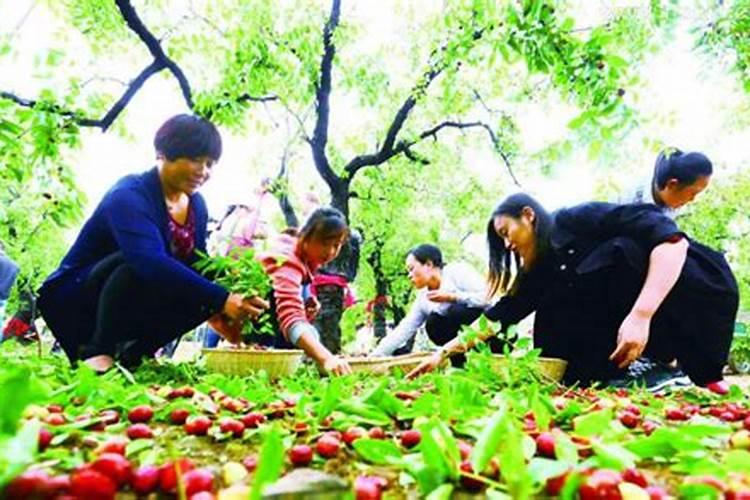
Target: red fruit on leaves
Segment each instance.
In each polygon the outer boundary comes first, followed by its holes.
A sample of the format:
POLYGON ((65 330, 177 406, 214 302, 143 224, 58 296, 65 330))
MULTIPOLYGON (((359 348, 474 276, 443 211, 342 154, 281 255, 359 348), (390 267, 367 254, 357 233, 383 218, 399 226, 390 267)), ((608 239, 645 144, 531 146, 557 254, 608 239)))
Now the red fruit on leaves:
POLYGON ((153 437, 153 433, 149 426, 145 424, 141 423, 137 423, 132 425, 128 427, 126 433, 128 437, 132 440, 141 439, 148 439, 153 437))
POLYGON ((743 428, 746 430, 750 431, 750 416, 749 416, 745 418, 743 422, 743 428))
POLYGON ((355 482, 354 490, 355 489, 356 500, 380 500, 382 497, 383 479, 378 477, 362 476, 358 476, 355 482))
POLYGON ((200 492, 212 492, 214 484, 214 479, 212 474, 209 470, 201 468, 202 469, 197 469, 191 470, 184 474, 183 480, 185 485, 185 492, 188 497, 200 492))
POLYGON ((171 412, 169 418, 171 423, 177 425, 181 425, 185 423, 190 414, 190 413, 187 409, 183 409, 179 408, 181 409, 176 409, 171 412))
POLYGON ((89 468, 84 468, 72 473, 70 480, 70 492, 73 497, 84 499, 109 499, 114 498, 117 490, 117 485, 113 480, 104 474, 96 470, 89 468))
POLYGON ((309 425, 307 423, 303 422, 296 422, 294 425, 294 432, 298 434, 302 434, 306 433, 309 429, 309 425))
MULTIPOLYGON (((243 466, 245 467, 247 471, 252 473, 257 468, 258 460, 257 455, 251 455, 244 458, 242 462, 243 466)), ((310 448, 310 456, 312 459, 312 451, 310 448)))
POLYGON ((644 431, 644 433, 648 436, 652 434, 660 425, 659 424, 655 422, 650 420, 647 420, 643 422, 642 427, 644 431))
POLYGON ((64 474, 52 477, 48 480, 46 485, 47 491, 49 496, 57 500, 58 500, 60 496, 66 494, 70 491, 71 483, 70 475, 64 474))
POLYGON ((369 429, 368 433, 368 437, 372 439, 385 439, 386 435, 383 429, 379 427, 373 427, 369 429))
POLYGON ((689 415, 682 409, 678 408, 670 408, 665 411, 665 415, 668 420, 679 421, 684 421, 689 419, 689 415))
POLYGON ((215 500, 215 498, 214 494, 208 491, 202 491, 197 493, 190 496, 188 500, 215 500))
POLYGON ((649 496, 650 500, 666 500, 670 497, 664 488, 657 486, 649 486, 644 489, 649 496))
POLYGON ((131 487, 133 491, 140 495, 146 495, 156 490, 159 483, 160 471, 158 467, 150 465, 146 465, 139 468, 133 472, 131 479, 131 487))
POLYGON ((47 406, 47 409, 49 413, 61 413, 63 412, 63 408, 61 405, 55 404, 51 404, 47 406))
POLYGON ((365 436, 367 432, 363 427, 354 426, 347 429, 343 434, 342 439, 346 444, 351 446, 354 441, 365 436))
POLYGON ((614 471, 605 469, 598 469, 588 476, 580 486, 578 491, 581 500, 621 500, 621 494, 618 486, 622 479, 620 474, 614 471))
POLYGON ((12 480, 5 489, 4 495, 7 500, 24 500, 38 498, 45 498, 49 493, 47 488, 49 477, 47 473, 41 470, 35 470, 31 469, 23 473, 12 480))
POLYGON ((624 427, 631 429, 636 428, 640 424, 641 420, 640 416, 630 412, 626 411, 620 415, 619 420, 624 427))
POLYGON ((555 458, 555 439, 553 435, 548 432, 542 432, 536 439, 537 453, 541 456, 551 458, 555 458))
POLYGON ((130 481, 132 470, 130 462, 122 455, 115 453, 104 453, 91 463, 91 468, 105 475, 115 482, 118 487, 123 485, 130 481))
POLYGON ((126 452, 126 447, 129 442, 121 438, 113 438, 100 445, 96 450, 95 453, 99 454, 108 453, 116 453, 124 456, 126 452))
POLYGON ((60 413, 53 413, 45 417, 44 422, 50 425, 56 426, 60 425, 64 425, 66 423, 66 419, 64 415, 60 413))
POLYGON ((472 452, 472 446, 467 442, 462 440, 458 440, 457 443, 460 454, 462 460, 467 460, 472 452))
POLYGON ((49 446, 51 441, 53 437, 52 433, 45 427, 41 427, 39 430, 38 441, 38 450, 41 452, 45 450, 49 446))
POLYGON ((208 417, 202 416, 195 416, 187 419, 184 425, 184 428, 187 434, 191 435, 195 435, 199 436, 206 435, 208 431, 212 424, 212 421, 208 417))
POLYGON ((235 419, 229 418, 225 418, 220 421, 220 431, 223 433, 231 433, 235 437, 240 437, 243 435, 245 427, 241 421, 235 419))
POLYGON ((146 405, 142 405, 132 408, 128 413, 128 420, 132 423, 144 423, 150 421, 153 416, 154 412, 150 406, 146 405))
POLYGON ((407 430, 402 433, 400 438, 402 446, 408 448, 412 448, 420 443, 421 439, 421 435, 420 431, 416 430, 407 430))
POLYGON ((290 459, 293 465, 298 466, 306 466, 312 461, 313 457, 313 451, 311 447, 307 445, 297 445, 292 447, 289 453, 290 459))
POLYGON ((622 480, 636 485, 645 488, 648 486, 648 481, 643 473, 639 470, 635 468, 627 468, 622 473, 622 480))
POLYGON ((178 460, 175 462, 163 465, 159 470, 159 487, 162 492, 171 494, 175 493, 177 484, 177 471, 179 468, 180 474, 184 476, 189 471, 194 469, 193 463, 188 459, 183 458, 178 460))
POLYGON ((331 458, 336 456, 339 450, 340 446, 340 441, 333 436, 329 435, 322 435, 316 443, 316 450, 319 455, 325 458, 331 458))
POLYGON ((552 496, 558 496, 570 474, 570 471, 566 471, 566 472, 558 476, 553 477, 548 479, 546 483, 545 488, 546 493, 552 496))
MULTIPOLYGON (((462 474, 460 480, 464 488, 470 491, 477 491, 481 490, 484 486, 483 482, 475 478, 466 476, 462 474)), ((474 474, 474 472, 470 462, 465 460, 460 464, 460 470, 465 473, 474 474)))
POLYGON ((262 423, 266 422, 266 417, 261 413, 256 412, 252 412, 243 416, 241 419, 246 428, 256 428, 262 423))

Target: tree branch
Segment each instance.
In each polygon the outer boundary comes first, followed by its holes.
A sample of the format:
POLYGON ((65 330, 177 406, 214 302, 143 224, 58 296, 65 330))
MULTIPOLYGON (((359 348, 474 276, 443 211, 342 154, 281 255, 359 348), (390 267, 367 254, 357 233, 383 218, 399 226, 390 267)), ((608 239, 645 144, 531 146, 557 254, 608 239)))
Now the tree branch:
MULTIPOLYGON (((345 167, 350 179, 363 167, 379 165, 405 150, 395 152, 394 147, 397 137, 408 117, 418 100, 427 90, 430 85, 447 67, 447 63, 440 59, 429 64, 429 69, 424 73, 418 83, 414 85, 410 93, 397 112, 386 133, 385 139, 381 147, 376 153, 359 155, 352 159, 345 167)), ((475 30, 471 36, 474 42, 483 36, 483 30, 475 30)), ((446 51, 447 44, 431 54, 432 59, 437 52, 446 51)))
POLYGON ((335 46, 333 42, 333 34, 339 23, 340 13, 340 0, 332 0, 332 6, 330 16, 324 28, 323 39, 323 55, 320 67, 320 80, 316 86, 316 102, 317 118, 312 139, 308 141, 312 149, 313 157, 317 170, 333 192, 340 188, 341 180, 332 169, 326 154, 330 109, 330 97, 332 86, 332 69, 335 52, 335 46))
MULTIPOLYGON (((51 106, 50 110, 58 115, 70 118, 78 125, 84 127, 89 127, 100 128, 103 132, 107 130, 118 116, 149 77, 165 68, 157 61, 153 61, 150 65, 145 68, 134 80, 129 83, 127 88, 123 94, 115 103, 109 111, 100 119, 87 118, 74 111, 67 110, 55 105, 51 106)), ((8 99, 23 107, 33 108, 40 102, 36 100, 25 99, 8 92, 0 91, 0 97, 8 99)))
POLYGON ((171 59, 167 56, 156 37, 148 30, 139 17, 129 0, 114 0, 119 9, 127 25, 141 40, 147 47, 157 62, 168 69, 175 77, 178 81, 184 98, 189 108, 192 110, 194 106, 189 82, 180 67, 171 59))

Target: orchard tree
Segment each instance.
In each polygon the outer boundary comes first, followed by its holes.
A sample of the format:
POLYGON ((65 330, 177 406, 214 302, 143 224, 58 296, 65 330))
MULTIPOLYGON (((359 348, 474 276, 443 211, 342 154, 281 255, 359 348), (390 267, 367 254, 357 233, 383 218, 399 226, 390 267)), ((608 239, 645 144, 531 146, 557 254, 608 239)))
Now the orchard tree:
MULTIPOLYGON (((351 202, 366 171, 377 170, 388 180, 393 162, 410 162, 414 170, 439 161, 440 149, 433 144, 471 133, 490 147, 505 172, 504 185, 521 183, 503 137, 514 129, 514 115, 505 111, 515 103, 553 93, 580 112, 570 125, 599 149, 608 141, 615 142, 635 117, 623 98, 633 82, 628 63, 637 62, 664 21, 659 18, 670 1, 650 1, 648 7, 619 9, 600 25, 581 25, 570 6, 549 0, 456 0, 397 4, 392 22, 399 23, 399 38, 374 45, 361 2, 293 0, 228 0, 205 3, 163 0, 156 2, 69 0, 44 3, 88 44, 88 55, 62 45, 49 50, 46 63, 59 71, 50 74, 49 85, 38 96, 23 96, 10 89, 0 89, 4 109, 25 109, 49 118, 58 135, 70 134, 69 147, 76 147, 80 127, 110 131, 136 94, 153 76, 162 75, 172 79, 187 108, 239 133, 266 133, 280 116, 295 123, 300 141, 290 143, 308 151, 294 155, 299 161, 309 160, 329 190, 331 203, 367 234, 380 235, 383 248, 394 231, 359 223, 351 202), (101 59, 118 63, 120 74, 103 78, 92 68, 101 59), (126 81, 120 89, 111 80, 126 81)), ((356 269, 356 263, 335 262, 329 271, 356 269)))

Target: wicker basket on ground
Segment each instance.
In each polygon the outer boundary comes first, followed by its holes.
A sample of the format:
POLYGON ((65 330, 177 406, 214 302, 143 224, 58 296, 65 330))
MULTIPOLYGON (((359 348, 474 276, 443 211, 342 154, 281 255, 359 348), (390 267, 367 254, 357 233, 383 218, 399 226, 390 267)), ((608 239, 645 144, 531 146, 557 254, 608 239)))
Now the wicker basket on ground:
POLYGON ((429 359, 432 354, 431 352, 417 352, 413 353, 395 356, 381 357, 351 357, 345 358, 351 367, 353 372, 364 372, 376 374, 384 374, 389 373, 392 369, 399 368, 405 373, 407 373, 418 366, 423 361, 429 359))
MULTIPOLYGON (((567 365, 567 361, 558 358, 540 357, 537 360, 537 368, 540 375, 551 381, 560 382, 564 376, 567 365)), ((509 360, 503 355, 493 355, 493 364, 495 369, 499 369, 509 360)))
POLYGON ((210 370, 231 375, 248 375, 264 369, 270 377, 275 378, 294 373, 301 365, 304 353, 302 350, 290 350, 278 349, 260 350, 229 348, 202 349, 206 362, 206 367, 210 370))

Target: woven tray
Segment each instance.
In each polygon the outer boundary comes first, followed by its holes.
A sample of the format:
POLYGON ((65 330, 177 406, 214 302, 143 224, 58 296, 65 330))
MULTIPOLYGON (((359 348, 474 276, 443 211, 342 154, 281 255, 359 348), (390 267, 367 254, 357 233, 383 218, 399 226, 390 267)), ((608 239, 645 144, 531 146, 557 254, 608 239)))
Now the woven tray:
POLYGON ((398 356, 380 357, 349 357, 345 358, 351 367, 353 372, 366 372, 376 374, 385 374, 396 368, 400 368, 406 373, 417 367, 423 361, 429 358, 433 354, 430 352, 417 352, 398 356))
POLYGON ((301 364, 304 354, 303 350, 286 350, 280 349, 258 350, 230 348, 217 348, 213 349, 201 349, 206 360, 206 366, 209 370, 232 375, 247 375, 260 370, 265 370, 269 376, 274 378, 294 373, 301 364))
MULTIPOLYGON (((540 357, 537 361, 538 372, 543 376, 548 379, 555 382, 561 382, 567 367, 567 361, 557 358, 540 357)), ((503 364, 507 362, 507 358, 503 355, 493 355, 493 364, 495 365, 495 369, 499 369, 503 364)))

